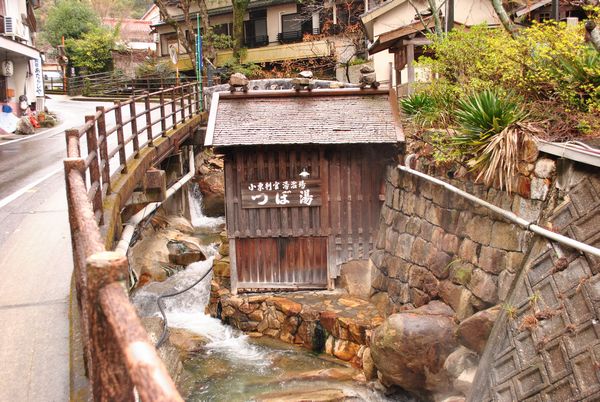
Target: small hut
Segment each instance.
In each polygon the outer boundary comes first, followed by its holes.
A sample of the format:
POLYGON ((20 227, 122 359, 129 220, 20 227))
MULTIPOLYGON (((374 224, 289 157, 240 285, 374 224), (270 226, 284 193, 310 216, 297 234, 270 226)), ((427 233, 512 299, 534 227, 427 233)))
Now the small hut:
POLYGON ((400 124, 396 96, 393 90, 363 89, 317 89, 311 90, 252 91, 213 94, 205 143, 225 155, 225 178, 226 224, 230 245, 232 291, 267 290, 331 289, 343 263, 355 260, 367 261, 374 246, 383 196, 384 168, 392 161, 404 139, 400 124))

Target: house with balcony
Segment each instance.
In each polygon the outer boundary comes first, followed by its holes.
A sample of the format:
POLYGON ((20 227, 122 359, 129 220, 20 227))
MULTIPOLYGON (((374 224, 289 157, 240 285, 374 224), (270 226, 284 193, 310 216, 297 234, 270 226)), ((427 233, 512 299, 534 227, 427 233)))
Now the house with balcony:
MULTIPOLYGON (((244 46, 247 50, 241 61, 245 63, 274 63, 283 61, 334 57, 338 59, 354 55, 354 51, 347 51, 353 43, 344 42, 344 38, 331 36, 323 32, 324 24, 331 26, 331 15, 334 21, 338 13, 343 13, 342 7, 337 5, 335 1, 309 5, 295 0, 250 0, 244 22, 244 46)), ((192 66, 183 46, 178 41, 177 34, 174 27, 164 20, 152 25, 159 37, 157 53, 160 57, 169 58, 169 48, 176 47, 180 54, 178 65, 180 71, 190 70, 192 66)), ((209 22, 214 34, 233 36, 233 12, 230 0, 206 0, 209 22)), ((213 63, 218 67, 223 65, 233 57, 232 49, 222 49, 215 52, 213 63)), ((170 19, 180 23, 184 20, 182 11, 177 6, 178 0, 171 0, 169 8, 170 19)), ((193 7, 190 11, 192 23, 195 27, 197 9, 193 7)), ((362 6, 364 0, 354 2, 362 6)))
MULTIPOLYGON (((410 92, 411 84, 416 81, 428 80, 428 72, 415 67, 413 63, 424 51, 424 46, 430 43, 429 39, 425 37, 426 27, 433 30, 434 22, 427 0, 389 0, 371 8, 360 17, 370 43, 368 52, 373 61, 375 71, 379 80, 384 80, 389 76, 397 89, 397 93, 401 95, 410 92)), ((454 25, 470 26, 485 23, 491 26, 498 26, 500 22, 489 0, 454 0, 454 2, 445 2, 440 11, 440 17, 444 30, 449 30, 454 25), (454 8, 449 9, 452 3, 454 8)))
POLYGON ((19 105, 25 96, 28 106, 35 103, 37 110, 43 110, 44 90, 42 71, 42 60, 40 52, 35 46, 36 22, 34 10, 40 7, 40 0, 0 0, 0 102, 11 106, 15 114, 20 114, 19 105))

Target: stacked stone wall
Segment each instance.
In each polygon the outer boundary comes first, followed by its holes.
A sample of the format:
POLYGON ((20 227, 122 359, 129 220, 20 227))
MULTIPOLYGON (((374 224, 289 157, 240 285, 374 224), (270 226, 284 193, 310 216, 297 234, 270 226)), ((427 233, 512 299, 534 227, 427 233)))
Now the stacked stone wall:
MULTIPOLYGON (((441 300, 453 308, 460 320, 504 300, 527 251, 531 236, 520 227, 507 221, 485 208, 477 206, 461 196, 418 177, 401 171, 395 167, 389 167, 386 176, 386 191, 376 249, 371 257, 374 267, 372 277, 372 294, 384 294, 389 301, 387 313, 424 305, 433 300, 441 300)), ((417 170, 436 176, 465 191, 530 221, 536 221, 541 215, 555 173, 555 162, 547 158, 538 159, 536 155, 528 157, 534 162, 523 161, 513 183, 513 194, 475 183, 472 176, 466 173, 460 178, 448 178, 448 172, 428 165, 425 159, 417 160, 417 170)))

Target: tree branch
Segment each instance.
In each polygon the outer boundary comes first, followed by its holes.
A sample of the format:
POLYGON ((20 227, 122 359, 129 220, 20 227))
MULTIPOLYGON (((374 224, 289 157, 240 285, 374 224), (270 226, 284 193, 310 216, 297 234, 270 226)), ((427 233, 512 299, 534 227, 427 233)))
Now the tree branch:
POLYGON ((600 29, 593 20, 588 20, 585 25, 586 30, 588 33, 592 44, 597 51, 600 52, 600 29))
POLYGON ((418 17, 424 28, 429 34, 433 34, 433 31, 428 27, 423 18, 420 12, 411 0, 408 0, 409 3, 413 8, 417 14, 418 17))
POLYGON ((511 35, 515 39, 517 35, 517 31, 516 27, 508 15, 502 3, 502 0, 491 0, 493 7, 503 26, 511 35))

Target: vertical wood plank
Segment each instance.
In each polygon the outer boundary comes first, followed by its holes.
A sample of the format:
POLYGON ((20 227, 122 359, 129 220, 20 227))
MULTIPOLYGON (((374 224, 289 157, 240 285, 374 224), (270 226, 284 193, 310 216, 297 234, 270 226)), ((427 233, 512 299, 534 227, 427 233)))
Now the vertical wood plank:
POLYGON ((351 199, 349 203, 350 208, 350 212, 352 236, 352 259, 360 258, 359 252, 360 240, 359 235, 360 219, 362 212, 362 195, 360 185, 361 177, 360 164, 361 152, 355 147, 353 147, 350 158, 351 160, 351 173, 350 186, 351 190, 350 195, 351 199))
POLYGON ((145 90, 144 95, 145 114, 146 126, 146 130, 149 148, 154 146, 153 141, 153 134, 152 123, 150 98, 149 92, 145 90))
POLYGON ((133 144, 134 158, 139 158, 139 143, 137 123, 136 110, 135 101, 132 100, 130 103, 130 108, 129 108, 131 124, 131 134, 133 138, 133 144))
POLYGON ((164 88, 161 87, 160 90, 159 94, 160 102, 160 113, 161 119, 160 117, 161 129, 161 136, 164 137, 166 136, 166 120, 165 103, 164 88))
POLYGON ((348 246, 349 224, 348 204, 349 194, 349 158, 347 150, 340 154, 340 196, 341 200, 340 211, 340 220, 341 224, 340 228, 341 242, 341 257, 343 262, 348 261, 348 246))
MULTIPOLYGON (((265 153, 262 149, 255 152, 256 158, 256 165, 257 175, 256 180, 265 183, 268 179, 268 171, 265 162, 265 153)), ((256 234, 260 236, 265 236, 270 235, 270 229, 268 224, 267 215, 267 210, 262 208, 257 212, 258 218, 258 226, 260 226, 256 228, 256 234)))
MULTIPOLYGON (((281 182, 287 179, 288 153, 285 149, 279 149, 279 178, 281 182)), ((292 235, 290 228, 289 218, 288 213, 289 208, 281 208, 281 219, 280 223, 281 231, 281 236, 288 236, 292 235)))
POLYGON ((117 129, 117 137, 119 149, 119 159, 121 167, 121 173, 125 174, 127 173, 126 156, 125 151, 124 136, 122 120, 122 106, 120 101, 116 101, 115 103, 117 106, 115 109, 115 118, 117 129))
POLYGON ((106 134, 105 108, 101 106, 96 107, 96 111, 101 113, 97 120, 98 134, 98 141, 99 153, 102 166, 102 190, 104 194, 108 194, 110 191, 110 166, 108 158, 108 148, 106 134))
POLYGON ((238 259, 237 256, 237 242, 235 238, 229 238, 230 256, 230 271, 231 291, 233 295, 237 294, 238 288, 238 284, 239 276, 237 264, 238 259))

